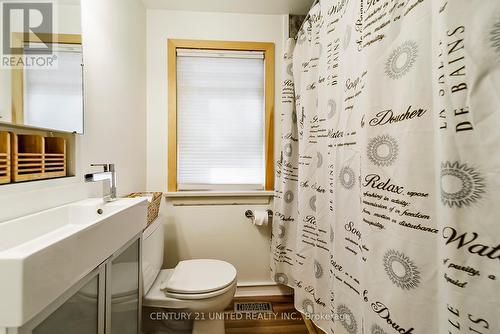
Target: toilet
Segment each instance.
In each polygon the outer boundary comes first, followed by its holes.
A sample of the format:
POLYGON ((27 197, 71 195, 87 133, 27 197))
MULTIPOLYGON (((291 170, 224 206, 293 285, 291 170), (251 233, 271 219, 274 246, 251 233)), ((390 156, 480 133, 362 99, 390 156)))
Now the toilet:
POLYGON ((143 300, 143 306, 161 311, 165 314, 170 314, 174 312, 193 315, 192 334, 220 334, 225 333, 223 312, 233 299, 236 288, 236 270, 233 265, 224 261, 208 259, 200 259, 180 261, 174 269, 162 269, 164 248, 164 227, 160 216, 143 231, 143 241, 142 262, 144 295, 143 300))

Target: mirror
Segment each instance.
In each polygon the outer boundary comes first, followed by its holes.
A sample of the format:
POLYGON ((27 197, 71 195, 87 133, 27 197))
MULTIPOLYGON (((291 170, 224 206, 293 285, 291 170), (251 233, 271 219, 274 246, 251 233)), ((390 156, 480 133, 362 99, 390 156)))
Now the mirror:
POLYGON ((80 0, 54 0, 37 2, 29 1, 17 1, 1 2, 2 32, 0 75, 0 122, 66 132, 83 133, 84 106, 83 101, 83 68, 81 26, 81 13, 80 0))

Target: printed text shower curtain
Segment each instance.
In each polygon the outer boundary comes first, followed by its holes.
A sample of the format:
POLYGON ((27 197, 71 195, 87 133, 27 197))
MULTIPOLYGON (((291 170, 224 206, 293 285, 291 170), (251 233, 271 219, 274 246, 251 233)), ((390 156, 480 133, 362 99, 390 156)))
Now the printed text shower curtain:
POLYGON ((327 333, 363 333, 380 334, 403 333, 466 333, 499 334, 500 328, 500 0, 323 0, 313 8, 295 43, 291 41, 285 54, 286 77, 283 83, 281 124, 282 134, 281 158, 278 162, 271 262, 274 279, 295 288, 296 307, 308 315, 327 333))

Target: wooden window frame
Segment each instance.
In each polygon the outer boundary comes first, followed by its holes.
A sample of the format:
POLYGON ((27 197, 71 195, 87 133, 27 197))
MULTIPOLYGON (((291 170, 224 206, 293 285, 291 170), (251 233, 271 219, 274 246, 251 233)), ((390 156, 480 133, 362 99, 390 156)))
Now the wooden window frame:
POLYGON ((167 67, 168 89, 168 165, 167 169, 168 175, 167 188, 169 192, 178 192, 177 181, 177 53, 177 49, 229 50, 234 51, 260 51, 264 53, 265 78, 264 92, 265 94, 265 190, 274 190, 274 111, 275 89, 275 48, 274 43, 260 42, 249 42, 227 41, 172 39, 167 39, 167 67))

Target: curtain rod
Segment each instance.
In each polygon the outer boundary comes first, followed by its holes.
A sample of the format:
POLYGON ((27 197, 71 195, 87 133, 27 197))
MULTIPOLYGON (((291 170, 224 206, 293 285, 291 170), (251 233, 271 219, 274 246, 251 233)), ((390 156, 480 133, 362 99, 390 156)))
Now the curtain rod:
MULTIPOLYGON (((314 0, 313 3, 310 8, 308 12, 299 29, 298 31, 299 33, 301 29, 302 30, 304 24, 310 17, 310 12, 313 7, 320 1, 318 0, 314 0)), ((298 32, 297 35, 296 34, 295 39, 298 37, 298 32)))

